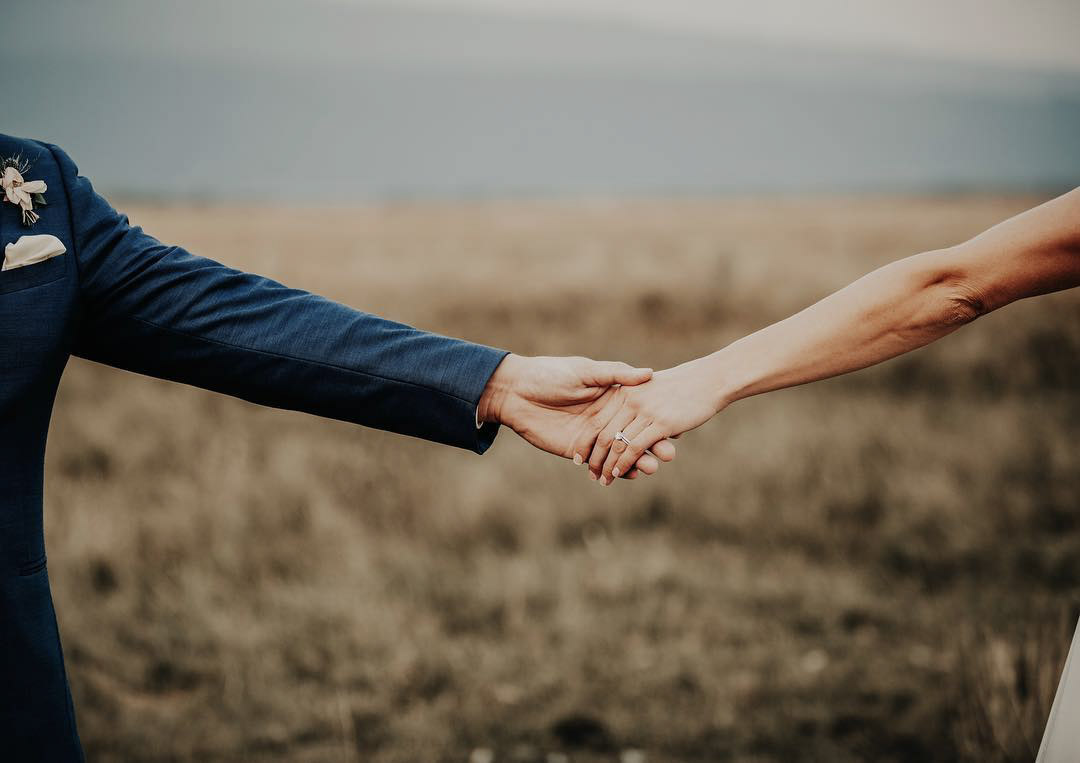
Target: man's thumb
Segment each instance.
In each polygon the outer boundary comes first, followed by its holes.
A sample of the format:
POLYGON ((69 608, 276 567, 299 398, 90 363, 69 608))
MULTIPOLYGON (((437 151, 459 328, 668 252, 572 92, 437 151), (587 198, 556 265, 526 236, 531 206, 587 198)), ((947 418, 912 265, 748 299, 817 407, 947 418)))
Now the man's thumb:
POLYGON ((592 386, 607 387, 617 384, 628 386, 638 385, 650 380, 653 373, 652 368, 635 368, 623 362, 603 361, 594 363, 594 369, 589 380, 592 386))

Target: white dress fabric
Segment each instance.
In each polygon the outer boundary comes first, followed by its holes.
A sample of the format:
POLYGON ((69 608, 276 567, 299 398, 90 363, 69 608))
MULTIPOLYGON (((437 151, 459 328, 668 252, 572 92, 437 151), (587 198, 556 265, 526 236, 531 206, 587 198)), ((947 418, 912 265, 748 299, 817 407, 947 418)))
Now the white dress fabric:
POLYGON ((1080 665, 1076 664, 1080 657, 1080 622, 1078 622, 1043 736, 1036 763, 1075 763, 1080 760, 1080 665))

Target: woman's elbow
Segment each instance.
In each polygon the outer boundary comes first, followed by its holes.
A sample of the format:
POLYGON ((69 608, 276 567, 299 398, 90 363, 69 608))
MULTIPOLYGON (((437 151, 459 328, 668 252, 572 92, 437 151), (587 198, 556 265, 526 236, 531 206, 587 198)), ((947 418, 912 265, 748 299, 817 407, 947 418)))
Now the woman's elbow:
POLYGON ((964 266, 962 254, 952 249, 946 249, 927 253, 918 257, 921 271, 917 277, 924 293, 928 298, 926 304, 932 317, 931 321, 946 329, 952 329, 968 324, 989 311, 988 304, 972 273, 964 266))
POLYGON ((946 325, 950 327, 958 327, 969 323, 988 312, 985 301, 974 287, 967 283, 961 281, 947 286, 945 318, 946 325))

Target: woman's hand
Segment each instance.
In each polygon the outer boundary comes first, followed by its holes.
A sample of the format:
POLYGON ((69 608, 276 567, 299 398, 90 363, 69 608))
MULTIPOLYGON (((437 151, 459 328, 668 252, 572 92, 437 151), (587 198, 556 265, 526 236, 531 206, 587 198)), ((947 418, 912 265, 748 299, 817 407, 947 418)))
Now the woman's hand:
POLYGON ((711 365, 715 362, 712 358, 703 358, 654 374, 651 381, 633 387, 625 386, 614 390, 598 418, 609 419, 597 437, 588 461, 590 475, 605 485, 631 470, 649 448, 661 459, 668 460, 665 440, 695 428, 707 421, 725 406, 711 365), (629 445, 614 438, 619 431, 630 441, 629 445))

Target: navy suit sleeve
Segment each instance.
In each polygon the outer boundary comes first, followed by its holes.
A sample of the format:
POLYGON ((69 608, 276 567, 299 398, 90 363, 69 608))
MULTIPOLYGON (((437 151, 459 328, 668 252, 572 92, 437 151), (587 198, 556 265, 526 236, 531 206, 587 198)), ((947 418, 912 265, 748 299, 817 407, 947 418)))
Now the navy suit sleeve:
POLYGON ((273 407, 298 410, 483 452, 494 438, 497 425, 475 426, 475 408, 487 381, 505 355, 503 351, 423 332, 192 254, 179 247, 162 244, 111 207, 78 172, 72 160, 58 147, 48 146, 58 164, 69 203, 80 285, 80 314, 73 354, 143 374, 187 383, 273 407))

